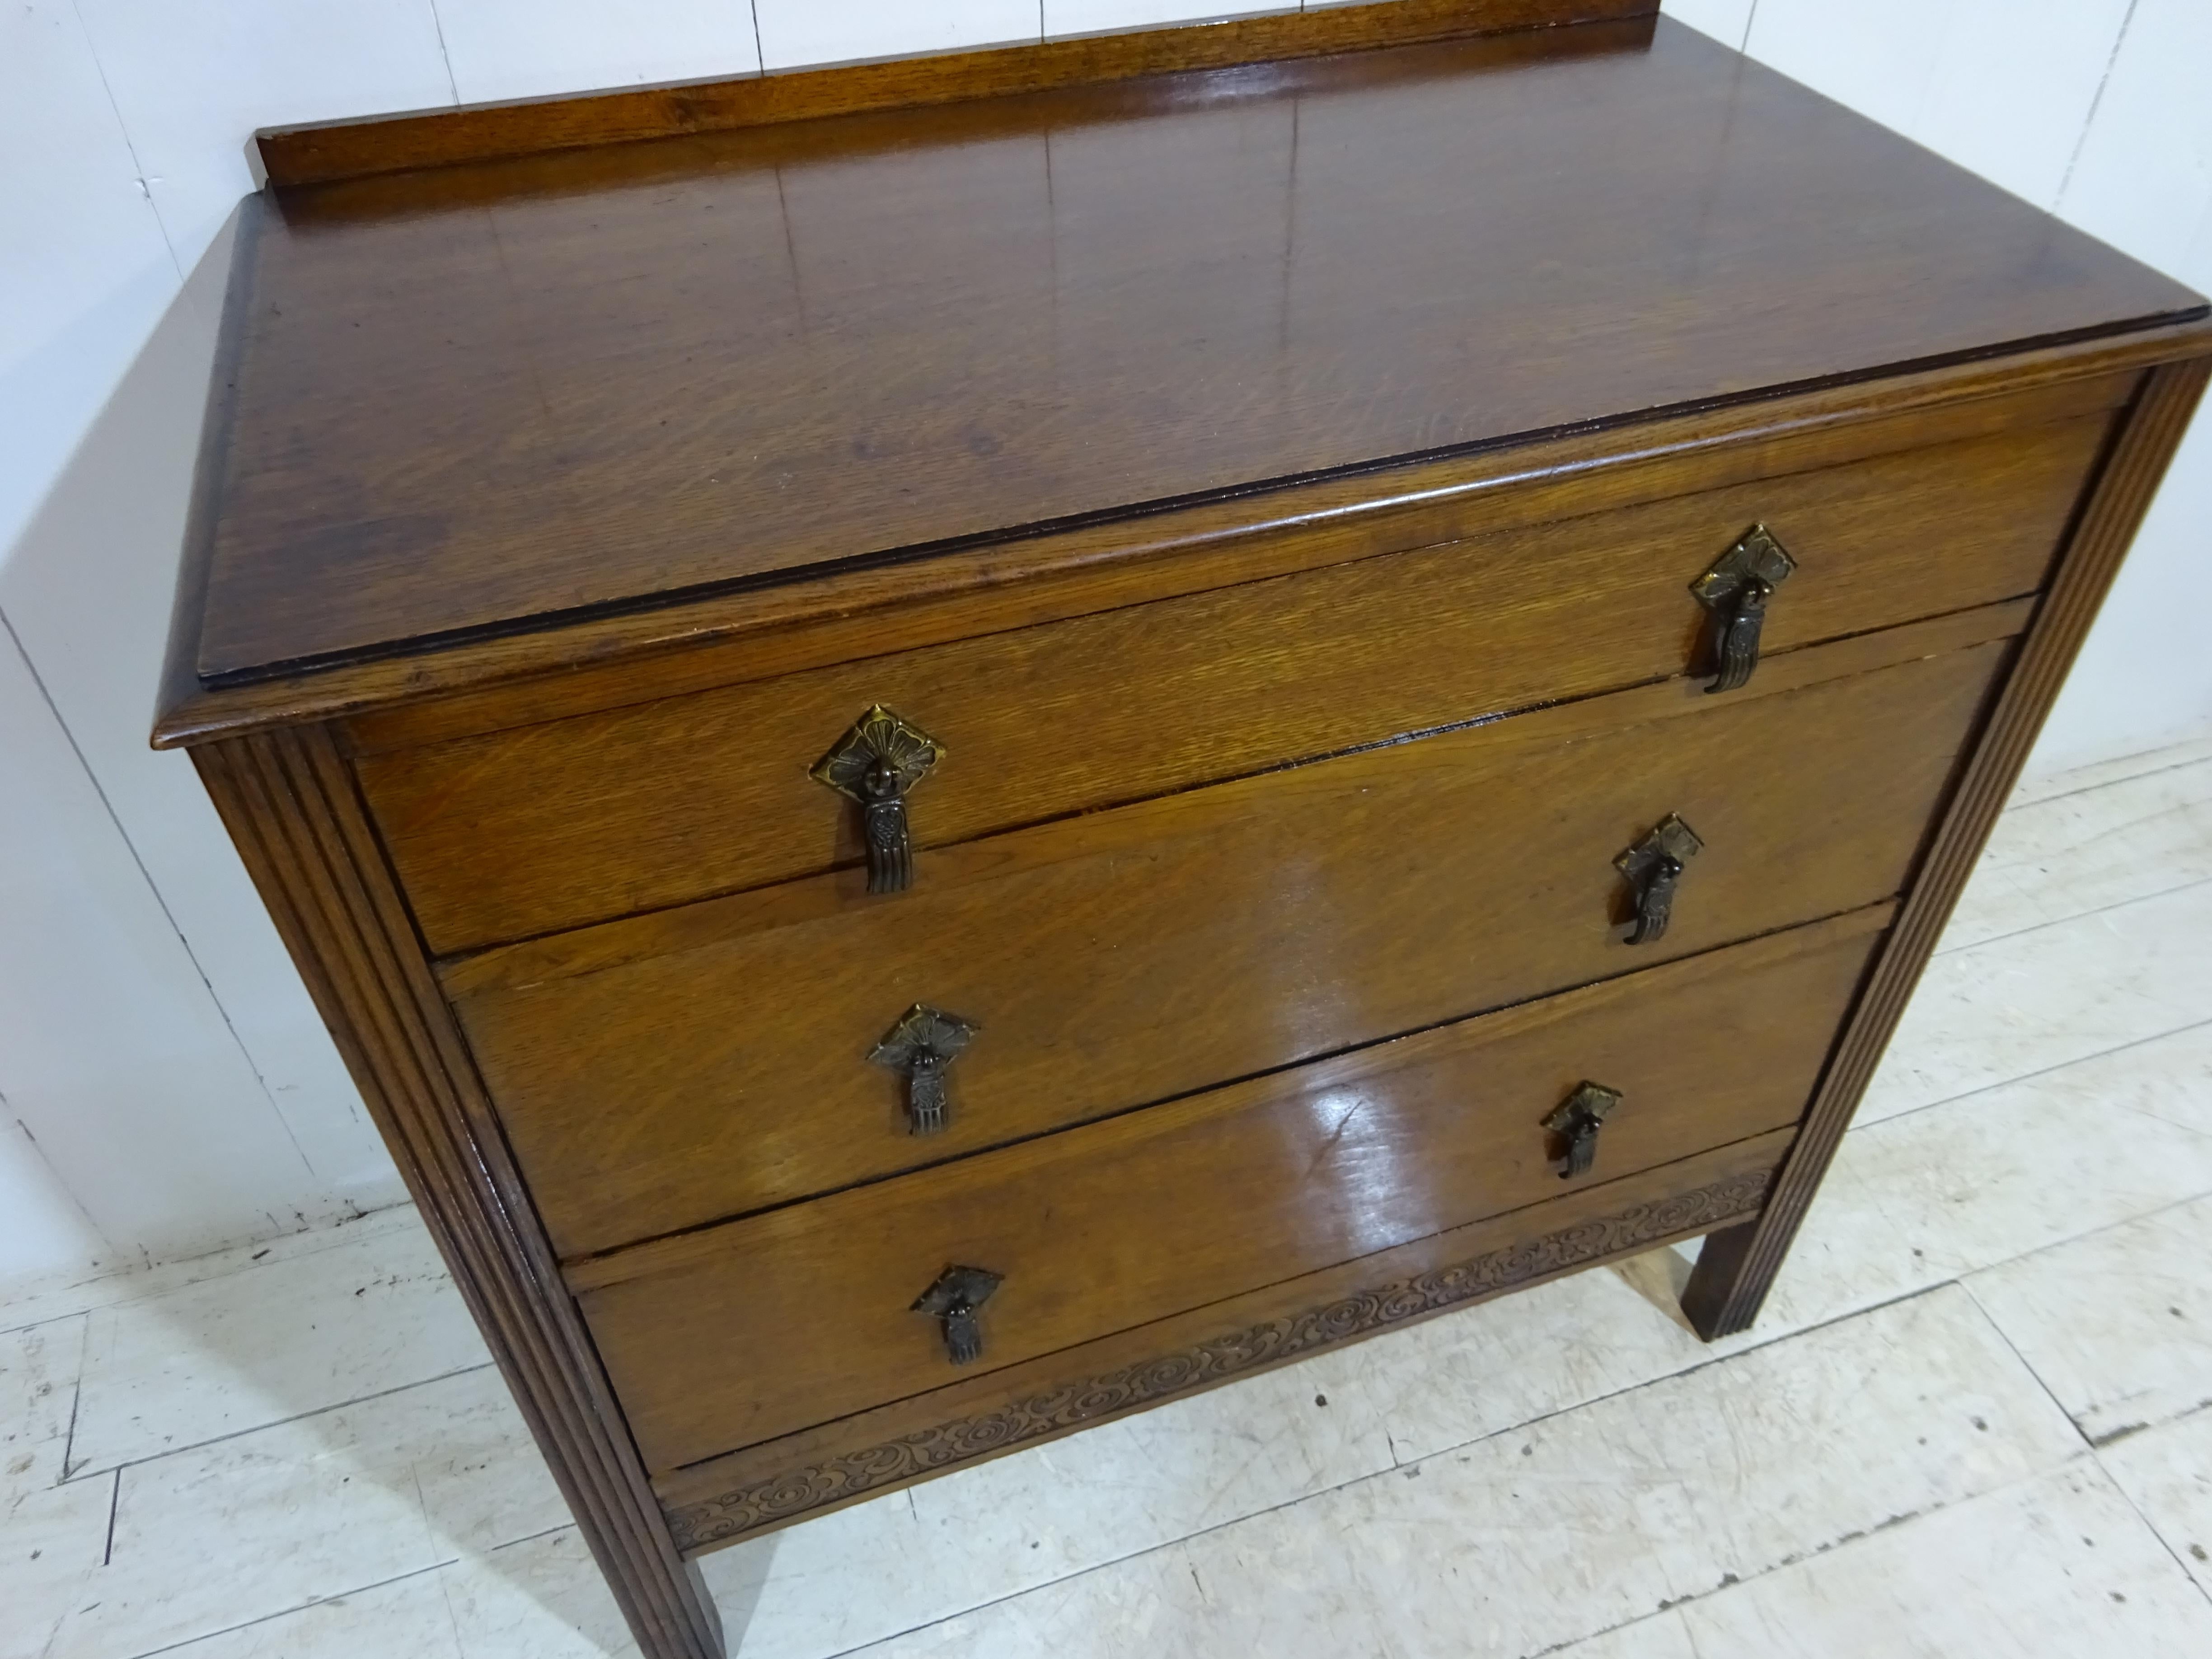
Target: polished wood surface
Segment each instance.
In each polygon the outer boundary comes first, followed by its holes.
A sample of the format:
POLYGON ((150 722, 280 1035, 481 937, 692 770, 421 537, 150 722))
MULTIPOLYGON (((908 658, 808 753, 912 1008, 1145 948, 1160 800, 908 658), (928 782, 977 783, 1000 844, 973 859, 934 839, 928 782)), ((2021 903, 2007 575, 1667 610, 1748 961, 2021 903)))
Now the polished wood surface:
POLYGON ((264 129, 253 145, 267 182, 281 187, 402 170, 896 107, 909 107, 1196 69, 1216 68, 1484 33, 1606 20, 1646 19, 1657 11, 1657 0, 1382 0, 1377 4, 1343 5, 908 58, 264 129))
POLYGON ((1786 655, 1727 701, 1679 681, 921 855, 915 891, 868 900, 851 872, 462 959, 446 982, 558 1249, 569 1258, 963 1153, 1883 899, 1899 890, 2023 611, 2015 606, 1786 655), (864 1056, 913 1002, 978 1021, 983 1030, 950 1072, 952 1121, 937 1136, 906 1133, 901 1079, 864 1056), (1624 945, 1626 892, 1612 860, 1673 811, 1705 839, 1663 940, 1624 945), (1977 635, 1990 642, 1924 654, 1977 635))
POLYGON ((860 858, 858 811, 805 771, 860 711, 881 702, 931 733, 950 750, 909 805, 917 845, 932 847, 1523 708, 1704 667, 1711 628, 1689 584, 1753 521, 1765 522, 1799 561, 1764 630, 1768 653, 2028 593, 2041 585, 2111 422, 2096 416, 1513 532, 708 693, 365 759, 361 781, 433 951, 448 954, 851 865, 860 858), (1482 648, 1465 648, 1479 617, 1482 648))
POLYGON ((202 679, 227 680, 767 581, 1433 452, 2198 313, 2196 297, 1842 110, 1663 20, 1650 48, 1580 53, 1556 30, 1553 57, 1527 63, 1479 40, 488 163, 284 191, 246 254, 253 299, 237 350, 196 661, 202 679))
POLYGON ((927 1478, 1299 1359, 1340 1343, 1405 1328, 1450 1310, 1702 1233, 1755 1213, 1793 1132, 1785 1128, 1641 1173, 1589 1184, 1568 1183, 1542 1205, 1462 1226, 1188 1312, 960 1380, 919 1395, 654 1476, 676 1536, 686 1551, 702 1552, 927 1478))
POLYGON ((1031 1358, 1550 1198, 1565 1189, 1544 1118, 1586 1078, 1621 1091, 1587 1182, 1633 1173, 1790 1124, 1801 1115, 1886 907, 932 1170, 593 1261, 568 1273, 649 1468, 665 1470, 957 1380, 936 1320, 909 1307, 945 1264, 975 1265, 1004 1275, 980 1315, 986 1369, 1031 1358), (1236 1224, 1221 1225, 1221 1203, 1233 1194, 1236 1224))

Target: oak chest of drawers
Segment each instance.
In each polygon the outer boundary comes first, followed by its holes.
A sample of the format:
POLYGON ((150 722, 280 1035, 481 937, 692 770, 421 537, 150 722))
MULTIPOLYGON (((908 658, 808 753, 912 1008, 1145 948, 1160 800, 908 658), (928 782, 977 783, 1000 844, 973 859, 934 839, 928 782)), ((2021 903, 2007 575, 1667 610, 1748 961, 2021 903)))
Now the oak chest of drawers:
POLYGON ((1709 1336, 1750 1322, 2203 385, 2212 334, 2197 297, 1629 0, 1410 0, 1106 40, 263 135, 271 186, 244 207, 158 744, 189 746, 647 1654, 709 1656, 722 1638, 690 1559, 715 1545, 1542 1278, 1704 1233, 1686 1311, 1709 1336))

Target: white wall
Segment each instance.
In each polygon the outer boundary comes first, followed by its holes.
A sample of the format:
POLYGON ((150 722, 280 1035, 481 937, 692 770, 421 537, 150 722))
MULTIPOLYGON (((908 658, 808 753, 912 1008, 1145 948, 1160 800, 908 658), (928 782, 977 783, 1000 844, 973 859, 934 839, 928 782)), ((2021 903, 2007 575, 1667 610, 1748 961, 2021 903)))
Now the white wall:
MULTIPOLYGON (((1665 11, 1910 137, 2204 293, 2212 293, 2212 0, 1665 0, 1665 11)), ((2202 623, 2212 606, 2212 414, 2199 415, 2030 763, 2031 771, 2050 772, 2203 732, 2212 725, 2212 653, 2202 644, 2202 623)))
MULTIPOLYGON (((0 15, 0 1284, 238 1243, 398 1199, 395 1177, 184 758, 144 747, 221 284, 222 227, 249 182, 245 142, 262 125, 933 49, 1206 16, 1221 8, 1172 0, 17 0, 0 15)), ((2212 54, 2212 0, 1670 0, 1669 11, 1916 137, 2200 288, 2212 289, 2212 103, 2201 82, 2212 54)), ((2149 746, 2212 722, 2212 656, 2182 633, 2212 609, 2212 562, 2196 556, 2212 515, 2212 425, 2202 422, 2038 754, 2045 769, 2149 746)))

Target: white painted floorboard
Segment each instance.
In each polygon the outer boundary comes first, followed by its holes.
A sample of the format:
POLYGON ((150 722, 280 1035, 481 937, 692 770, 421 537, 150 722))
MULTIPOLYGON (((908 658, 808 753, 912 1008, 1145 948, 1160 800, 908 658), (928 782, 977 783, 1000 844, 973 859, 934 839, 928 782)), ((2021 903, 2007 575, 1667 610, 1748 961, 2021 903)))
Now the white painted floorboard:
MULTIPOLYGON (((2009 810, 1759 1326, 1719 1346, 1699 1343, 1672 1308, 1686 1257, 1668 1250, 1439 1320, 884 1498, 707 1559, 740 1659, 1282 1656, 1282 1659, 1745 1659, 2212 1655, 2212 757, 2202 744, 2039 783, 2009 810)), ((0 1659, 604 1659, 635 1651, 419 1224, 404 1209, 273 1245, 0 1304, 0 1659)))

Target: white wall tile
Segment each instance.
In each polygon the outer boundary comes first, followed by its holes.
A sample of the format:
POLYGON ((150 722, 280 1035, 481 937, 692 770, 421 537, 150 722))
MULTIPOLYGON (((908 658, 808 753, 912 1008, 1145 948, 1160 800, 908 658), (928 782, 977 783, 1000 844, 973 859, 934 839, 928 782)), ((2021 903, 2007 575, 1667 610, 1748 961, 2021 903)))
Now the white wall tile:
POLYGON ((79 762, 12 638, 0 635, 0 1091, 56 1169, 71 1171, 74 1193, 103 1234, 155 1251, 209 1246, 209 1217, 261 1217, 264 1231, 281 1224, 263 1212, 276 1206, 312 1215, 322 1192, 79 762))
MULTIPOLYGON (((2212 525, 2212 404, 2199 410, 2072 670, 2035 751, 2034 765, 2044 769, 2069 767, 2187 737, 2212 723, 2212 653, 2205 650, 2199 620, 2212 612, 2212 560, 2205 557, 2206 525, 2212 525)), ((2212 289, 2212 271, 2197 272, 2199 289, 2212 289)))
POLYGON ((126 1250, 194 1251, 329 1215, 324 1183, 301 1177, 284 1122, 266 1112, 228 1178, 204 1182, 195 1207, 182 1189, 198 1160, 168 1166, 182 1105, 214 1090, 236 1095, 214 1120, 213 1148, 222 1149, 264 1091, 198 973, 223 980, 276 1089, 329 1128, 321 1161, 365 1204, 397 1198, 396 1179, 186 761, 152 756, 145 743, 212 340, 212 302, 181 300, 179 273, 80 21, 68 6, 37 0, 0 15, 0 154, 38 160, 0 171, 0 607, 45 684, 38 688, 12 664, 3 678, 24 732, 52 726, 40 689, 61 708, 70 741, 47 732, 40 763, 24 756, 4 812, 53 854, 37 927, 21 913, 3 973, 41 976, 37 954, 48 951, 60 977, 46 994, 82 989, 72 1018, 26 1033, 0 1076, 40 1071, 46 1081, 15 1105, 33 1127, 60 1117, 33 1158, 13 1125, 0 1159, 25 1201, 0 1223, 0 1283, 94 1270, 105 1253, 48 1194, 33 1231, 33 1194, 52 1172, 80 1195, 103 1188, 92 1207, 126 1250), (163 942, 108 974, 92 964, 101 909, 167 931, 139 862, 207 949, 195 958, 163 942), (99 1105, 80 1118, 50 1092, 71 1073, 99 1105), (70 914, 68 881, 112 879, 123 890, 85 896, 86 917, 70 914), (86 785, 71 744, 92 763, 107 805, 86 785), (132 848, 118 843, 106 806, 136 831, 132 848), (165 1188, 151 1211, 129 1194, 165 1188))
POLYGON ((67 0, 20 0, 0 11, 0 221, 8 230, 0 239, 0 561, 10 548, 82 433, 178 291, 181 279, 100 79, 100 66, 67 0))
MULTIPOLYGON (((2138 0, 2058 204, 2060 216, 2205 293, 2212 293, 2212 96, 2207 96, 2204 64, 2212 62, 2212 7, 2199 0, 2138 0)), ((2212 608, 2212 562, 2203 558, 2204 526, 2212 520, 2212 416, 2200 410, 2052 715, 2036 756, 2039 767, 2065 766, 2169 739, 2212 721, 2212 661, 2189 622, 2212 608)))
POLYGON ((2212 8, 2200 0, 2138 0, 2058 206, 2063 217, 2201 289, 2212 287, 2212 270, 2197 263, 2209 253, 2205 235, 2208 211, 2212 210, 2212 96, 2207 96, 2205 64, 2212 63, 2212 8))
POLYGON ((1755 0, 1663 0, 1662 13, 1695 28, 1733 48, 1741 51, 1751 26, 1755 0))
POLYGON ((0 1327, 13 1322, 9 1304, 100 1273, 116 1255, 59 1178, 25 1127, 0 1100, 0 1327))
MULTIPOLYGON (((404 1199, 404 1188, 186 756, 154 753, 147 742, 161 666, 228 261, 226 236, 204 258, 88 426, 0 568, 0 605, 88 768, 239 1036, 330 1206, 374 1208, 404 1199)), ((281 1214, 272 1221, 268 1201, 229 1215, 210 1207, 203 1237, 172 1245, 203 1249, 299 1224, 281 1214)), ((131 1159, 132 1139, 125 1134, 108 1151, 113 1158, 131 1159)), ((80 1185, 100 1173, 70 1166, 64 1178, 80 1185)))
POLYGON ((1841 5, 1832 0, 1759 0, 1745 50, 1759 61, 1899 131, 1910 132, 1934 77, 1938 51, 1956 0, 1854 0, 1841 5))
POLYGON ((434 0, 456 92, 462 102, 488 101, 649 82, 757 72, 759 58, 750 0, 434 0))
POLYGON ((1041 37, 1041 18, 1037 0, 932 0, 926 5, 912 0, 755 0, 762 55, 768 69, 964 49, 1041 37))
POLYGON ((78 5, 148 185, 181 264, 194 264, 252 182, 245 156, 250 135, 264 125, 416 109, 452 103, 453 94, 430 0, 207 0, 191 5, 171 0, 78 0, 78 5))
POLYGON ((2130 7, 2130 0, 1952 0, 1937 60, 1909 135, 1994 182, 2047 209, 2055 204, 2130 7))
POLYGON ((1300 9, 1296 4, 1272 6, 1249 0, 1042 0, 1043 28, 1048 37, 1147 28, 1193 21, 1300 9))

